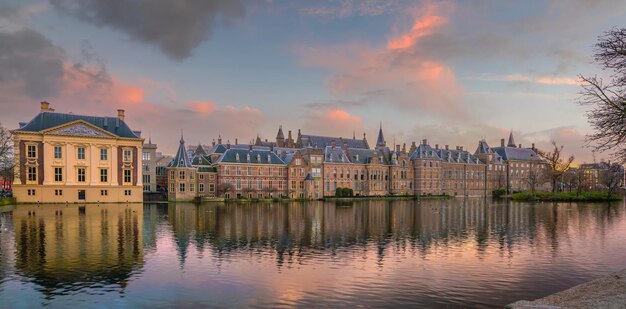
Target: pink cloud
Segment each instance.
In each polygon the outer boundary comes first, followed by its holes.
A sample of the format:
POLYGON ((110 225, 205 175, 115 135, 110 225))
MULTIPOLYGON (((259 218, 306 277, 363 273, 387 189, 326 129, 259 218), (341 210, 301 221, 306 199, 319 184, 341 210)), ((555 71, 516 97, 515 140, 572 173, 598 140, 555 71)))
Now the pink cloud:
POLYGON ((408 33, 401 34, 389 40, 387 47, 389 49, 403 49, 411 47, 415 45, 421 37, 430 35, 436 27, 439 27, 447 23, 447 18, 443 16, 438 15, 439 6, 431 4, 426 7, 424 13, 415 20, 411 29, 408 33))
POLYGON ((414 52, 420 44, 420 38, 430 35, 447 23, 447 17, 439 14, 444 4, 430 4, 421 10, 422 14, 416 14, 410 29, 393 37, 385 46, 373 46, 368 44, 351 42, 332 46, 298 47, 294 50, 300 57, 301 63, 306 66, 319 67, 331 72, 325 83, 330 94, 340 101, 356 101, 363 98, 397 107, 404 110, 409 109, 449 118, 459 119, 467 116, 460 102, 462 91, 451 68, 440 61, 422 56, 414 52))
POLYGON ((217 109, 217 105, 216 104, 211 102, 193 101, 194 102, 189 102, 188 105, 193 111, 206 115, 210 115, 211 114, 217 109))
POLYGON ((302 128, 306 132, 315 132, 312 134, 324 134, 332 136, 343 136, 347 137, 352 135, 355 130, 361 132, 363 129, 363 123, 361 117, 352 114, 342 109, 336 107, 332 107, 324 110, 314 112, 310 115, 307 115, 302 128))

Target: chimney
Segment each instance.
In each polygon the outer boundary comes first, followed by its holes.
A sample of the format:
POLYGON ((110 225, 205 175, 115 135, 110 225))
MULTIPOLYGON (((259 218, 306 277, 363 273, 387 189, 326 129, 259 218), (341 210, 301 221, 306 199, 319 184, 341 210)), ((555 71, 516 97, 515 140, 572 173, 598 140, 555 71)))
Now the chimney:
POLYGON ((274 143, 270 144, 270 151, 272 151, 273 153, 274 148, 274 144, 272 144, 274 143))
POLYGON ((235 141, 235 145, 239 144, 238 143, 238 139, 236 137, 235 141))
POLYGON ((226 149, 230 149, 230 145, 231 147, 230 142, 228 139, 226 147, 228 148, 226 149))
POLYGON ((396 152, 400 152, 401 150, 401 146, 400 145, 396 145, 396 152))
POLYGON ((531 146, 532 150, 535 150, 535 143, 532 143, 532 148, 531 146))
POLYGON ((221 135, 218 135, 218 144, 222 144, 222 140, 221 135))
POLYGON ((464 146, 459 146, 459 150, 462 151, 463 151, 464 146))
POLYGON ((522 144, 519 144, 519 148, 522 148, 522 144))
POLYGON ((445 145, 445 150, 449 150, 449 145, 445 145))
POLYGON ((55 110, 50 108, 50 103, 46 101, 42 101, 41 103, 40 101, 41 112, 50 112, 55 110))
POLYGON ((345 150, 349 149, 348 148, 348 143, 344 142, 342 145, 342 148, 345 150))
POLYGON ((119 109, 117 110, 118 114, 118 119, 122 121, 124 121, 125 115, 125 111, 123 109, 119 109))
POLYGON ((216 142, 214 138, 212 141, 212 146, 215 146, 216 144, 216 142))
POLYGON ((435 149, 439 149, 439 145, 437 144, 435 144, 435 149))
POLYGON ((505 147, 505 139, 501 139, 500 142, 501 140, 501 147, 505 147))
POLYGON ((249 150, 251 151, 253 149, 253 145, 251 144, 249 144, 249 150))
POLYGON ((423 145, 427 145, 427 139, 423 139, 422 141, 423 145))
POLYGON ((332 148, 334 149, 336 146, 336 141, 334 140, 332 140, 331 143, 332 148))
POLYGON ((406 153, 406 145, 407 144, 403 143, 402 148, 402 152, 405 153, 406 153))

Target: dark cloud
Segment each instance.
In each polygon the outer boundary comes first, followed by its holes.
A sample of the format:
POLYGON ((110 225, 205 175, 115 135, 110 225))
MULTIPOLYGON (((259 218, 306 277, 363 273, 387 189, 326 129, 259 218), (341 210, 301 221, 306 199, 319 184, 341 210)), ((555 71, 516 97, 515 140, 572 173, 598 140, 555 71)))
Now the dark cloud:
POLYGON ((63 12, 87 22, 100 26, 107 26, 125 32, 132 38, 148 44, 156 45, 162 52, 173 59, 182 60, 190 56, 192 50, 198 46, 201 42, 209 38, 216 23, 221 22, 226 23, 245 15, 245 7, 242 0, 133 0, 124 1, 92 0, 79 1, 68 0, 51 0, 52 5, 63 12))
POLYGON ((31 29, 24 28, 14 32, 0 32, 0 85, 12 85, 20 89, 15 89, 32 98, 40 98, 57 94, 62 86, 64 70, 64 63, 65 55, 62 49, 56 46, 41 34, 31 29))

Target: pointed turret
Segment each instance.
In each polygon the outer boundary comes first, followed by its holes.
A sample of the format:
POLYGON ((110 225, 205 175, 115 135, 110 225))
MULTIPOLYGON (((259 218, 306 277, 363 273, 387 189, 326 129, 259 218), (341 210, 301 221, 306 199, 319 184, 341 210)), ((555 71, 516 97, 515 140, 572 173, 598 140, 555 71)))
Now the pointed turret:
POLYGON ((194 156, 206 156, 207 154, 204 148, 201 144, 200 145, 199 143, 194 152, 194 156))
POLYGON ((190 159, 186 150, 185 143, 182 132, 181 131, 181 136, 179 148, 174 158, 167 167, 184 167, 191 168, 192 166, 190 159))
POLYGON ((257 134, 256 140, 255 141, 255 145, 257 146, 261 146, 262 144, 262 140, 261 140, 259 135, 257 134))
POLYGON ((510 147, 517 147, 515 143, 512 130, 511 131, 509 137, 507 146, 510 147))
POLYGON ((280 125, 279 128, 276 138, 276 142, 277 146, 282 147, 284 147, 284 143, 285 139, 284 134, 282 129, 282 125, 280 125))
POLYGON ((379 131, 378 135, 377 142, 376 146, 379 147, 385 147, 386 145, 384 138, 383 132, 382 129, 382 121, 380 124, 379 131))

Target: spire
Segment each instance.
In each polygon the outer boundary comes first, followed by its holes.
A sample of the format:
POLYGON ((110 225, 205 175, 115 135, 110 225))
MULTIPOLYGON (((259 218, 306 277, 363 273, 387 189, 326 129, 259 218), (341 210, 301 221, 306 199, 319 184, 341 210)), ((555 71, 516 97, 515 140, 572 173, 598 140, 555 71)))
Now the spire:
POLYGON ((174 158, 167 167, 172 167, 177 168, 184 167, 191 168, 192 166, 189 156, 186 149, 182 131, 181 132, 181 136, 179 148, 174 158))
POLYGON ((511 131, 509 137, 507 146, 510 147, 516 147, 516 145, 514 139, 512 129, 511 131))
POLYGON ((356 138, 355 134, 355 130, 353 128, 353 140, 357 139, 356 138))
POLYGON ((151 140, 151 136, 149 136, 149 140, 148 144, 152 144, 151 140))
POLYGON ((379 131, 378 135, 377 142, 376 146, 379 147, 383 147, 385 146, 385 142, 382 129, 382 120, 380 123, 379 131))
POLYGON ((279 128, 276 138, 277 140, 280 139, 284 139, 284 133, 283 135, 282 125, 280 125, 279 128))

